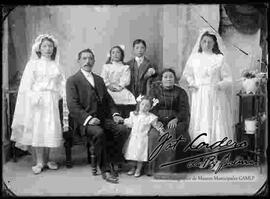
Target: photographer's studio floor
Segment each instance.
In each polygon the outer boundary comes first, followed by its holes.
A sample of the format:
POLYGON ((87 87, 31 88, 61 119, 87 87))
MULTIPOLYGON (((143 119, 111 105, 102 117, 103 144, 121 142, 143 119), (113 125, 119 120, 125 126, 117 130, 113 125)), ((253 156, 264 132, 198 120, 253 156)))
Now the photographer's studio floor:
POLYGON ((85 148, 82 146, 74 146, 72 150, 73 156, 73 168, 67 169, 64 164, 65 152, 63 148, 52 151, 52 158, 60 164, 59 170, 46 170, 38 175, 34 175, 31 170, 32 160, 30 155, 22 156, 16 163, 11 160, 7 162, 3 165, 3 181, 11 192, 17 196, 117 196, 137 196, 141 195, 148 196, 162 196, 215 195, 253 195, 259 191, 267 179, 267 165, 263 164, 261 174, 259 167, 225 168, 215 175, 213 171, 206 169, 203 170, 199 169, 192 172, 179 174, 183 177, 177 180, 157 179, 144 175, 138 178, 129 176, 125 173, 120 173, 119 184, 112 184, 102 180, 100 175, 96 176, 92 176, 91 172, 91 168, 87 161, 85 148))

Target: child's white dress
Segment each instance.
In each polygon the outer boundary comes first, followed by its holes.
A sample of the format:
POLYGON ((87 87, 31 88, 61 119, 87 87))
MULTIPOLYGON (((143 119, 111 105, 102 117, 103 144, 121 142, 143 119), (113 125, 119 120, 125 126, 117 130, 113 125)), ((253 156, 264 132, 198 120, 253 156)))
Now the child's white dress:
POLYGON ((62 130, 60 121, 59 108, 58 106, 59 100, 63 95, 65 87, 64 77, 60 73, 58 66, 56 62, 43 58, 36 60, 30 60, 27 64, 20 85, 13 119, 11 140, 16 142, 15 146, 23 150, 27 150, 27 146, 42 147, 59 147, 62 142, 62 130))
POLYGON ((148 133, 151 127, 151 123, 153 123, 156 119, 157 121, 157 116, 151 113, 143 113, 136 115, 135 116, 134 112, 130 112, 130 117, 124 120, 124 124, 132 128, 131 133, 128 140, 127 139, 126 145, 124 148, 124 155, 127 160, 142 161, 147 161, 148 159, 148 133))
POLYGON ((135 105, 136 101, 134 96, 128 89, 124 88, 129 85, 130 83, 130 73, 129 66, 125 65, 121 62, 114 62, 111 64, 105 64, 102 69, 101 76, 102 77, 104 81, 106 86, 110 85, 111 84, 115 84, 120 86, 123 87, 124 89, 118 92, 113 92, 108 89, 109 94, 111 95, 115 103, 121 105, 135 105))

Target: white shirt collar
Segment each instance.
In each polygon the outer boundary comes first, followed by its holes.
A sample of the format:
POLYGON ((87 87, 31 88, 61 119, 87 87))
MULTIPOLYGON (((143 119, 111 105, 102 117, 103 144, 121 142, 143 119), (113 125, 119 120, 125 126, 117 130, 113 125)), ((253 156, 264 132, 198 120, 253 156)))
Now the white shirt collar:
POLYGON ((144 60, 144 56, 140 57, 135 57, 135 60, 138 62, 142 62, 144 60))
POLYGON ((81 71, 86 77, 93 76, 92 73, 92 72, 85 71, 85 70, 81 68, 81 71))
POLYGON ((81 71, 88 81, 94 88, 95 86, 94 78, 92 72, 88 72, 82 69, 81 70, 81 71))
POLYGON ((135 57, 135 59, 137 63, 138 67, 143 63, 144 57, 144 56, 140 57, 135 57))

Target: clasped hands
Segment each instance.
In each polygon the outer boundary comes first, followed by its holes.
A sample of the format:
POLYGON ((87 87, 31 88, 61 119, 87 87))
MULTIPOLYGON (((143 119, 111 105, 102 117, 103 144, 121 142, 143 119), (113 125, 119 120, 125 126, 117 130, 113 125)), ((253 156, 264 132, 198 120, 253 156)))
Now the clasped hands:
POLYGON ((108 89, 113 92, 118 92, 124 89, 122 86, 115 84, 110 84, 109 86, 108 84, 108 89))
MULTIPOLYGON (((198 86, 194 84, 190 84, 188 87, 188 89, 192 91, 193 92, 197 91, 199 88, 198 86)), ((217 83, 213 85, 213 86, 215 90, 221 91, 223 89, 220 83, 220 82, 217 83)))

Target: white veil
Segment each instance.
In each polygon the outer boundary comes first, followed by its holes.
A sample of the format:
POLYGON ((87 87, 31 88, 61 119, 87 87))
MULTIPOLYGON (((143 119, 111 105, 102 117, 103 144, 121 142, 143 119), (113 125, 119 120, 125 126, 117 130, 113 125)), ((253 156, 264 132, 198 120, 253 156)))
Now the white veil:
POLYGON ((41 43, 44 38, 48 38, 52 40, 56 49, 55 60, 57 66, 62 77, 61 85, 59 89, 60 89, 61 97, 63 97, 63 124, 64 130, 68 128, 68 119, 67 121, 68 114, 68 110, 66 105, 65 84, 65 79, 64 74, 59 66, 59 56, 58 41, 51 35, 46 34, 42 34, 37 37, 32 47, 30 59, 27 63, 25 68, 21 79, 17 97, 15 109, 12 124, 12 134, 10 139, 16 142, 16 147, 20 148, 23 150, 27 150, 27 144, 19 142, 22 140, 27 140, 26 137, 31 137, 32 125, 31 121, 34 121, 31 119, 32 115, 31 110, 32 105, 32 101, 35 97, 35 95, 31 89, 33 81, 33 73, 35 61, 39 59, 38 53, 40 50, 39 48, 41 43))
MULTIPOLYGON (((191 69, 190 62, 192 60, 193 56, 197 54, 199 50, 200 46, 200 42, 203 35, 204 34, 207 32, 212 35, 214 35, 216 36, 219 50, 220 50, 224 57, 224 60, 226 60, 226 49, 224 44, 223 43, 222 39, 218 33, 212 29, 210 28, 204 28, 200 30, 199 33, 198 37, 194 46, 189 57, 188 58, 184 69, 183 72, 180 82, 182 83, 180 84, 186 84, 187 82, 191 83, 186 77, 191 73, 191 69)), ((230 70, 230 69, 226 63, 227 62, 222 63, 225 64, 228 69, 230 70)))
POLYGON ((220 50, 223 54, 223 56, 226 52, 225 51, 226 49, 223 43, 222 39, 218 33, 212 29, 210 28, 204 28, 199 31, 199 35, 195 44, 192 51, 190 56, 191 56, 198 52, 200 45, 201 38, 203 35, 203 34, 207 32, 212 35, 215 35, 217 39, 218 46, 220 50))
MULTIPOLYGON (((223 40, 217 32, 210 28, 204 28, 199 31, 199 34, 195 44, 191 53, 187 60, 180 82, 186 90, 188 84, 191 85, 196 83, 194 81, 193 83, 193 78, 188 79, 190 78, 189 77, 192 73, 192 69, 190 64, 193 57, 195 55, 198 53, 200 46, 200 42, 202 38, 203 35, 207 32, 212 35, 215 35, 217 39, 218 48, 224 56, 222 66, 230 76, 231 77, 232 77, 231 69, 228 64, 227 66, 226 59, 226 54, 227 54, 225 45, 223 44, 223 40)), ((226 86, 225 91, 230 107, 231 116, 233 116, 233 112, 234 108, 233 103, 233 85, 232 78, 230 83, 230 81, 229 81, 226 86)), ((190 99, 189 98, 191 104, 191 96, 189 92, 188 92, 190 99)))

